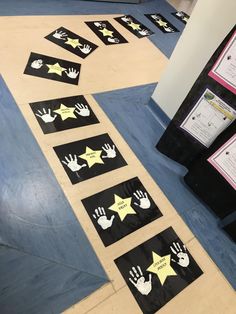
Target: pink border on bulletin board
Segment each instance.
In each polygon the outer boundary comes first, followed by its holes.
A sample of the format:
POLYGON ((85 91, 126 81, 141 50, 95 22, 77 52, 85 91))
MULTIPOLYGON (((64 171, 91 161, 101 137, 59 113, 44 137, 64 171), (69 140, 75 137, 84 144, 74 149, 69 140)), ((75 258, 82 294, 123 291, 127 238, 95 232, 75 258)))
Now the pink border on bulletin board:
POLYGON ((236 190, 236 183, 233 178, 231 178, 229 174, 223 169, 220 166, 215 160, 215 158, 216 158, 221 154, 235 141, 236 141, 236 134, 235 134, 222 146, 211 156, 206 160, 219 172, 232 187, 236 190))
POLYGON ((236 31, 235 31, 228 42, 215 63, 211 70, 208 74, 211 77, 216 81, 229 90, 233 93, 236 94, 236 88, 231 85, 225 81, 225 79, 215 72, 216 67, 218 66, 221 60, 222 59, 223 59, 227 51, 234 41, 236 41, 236 31))

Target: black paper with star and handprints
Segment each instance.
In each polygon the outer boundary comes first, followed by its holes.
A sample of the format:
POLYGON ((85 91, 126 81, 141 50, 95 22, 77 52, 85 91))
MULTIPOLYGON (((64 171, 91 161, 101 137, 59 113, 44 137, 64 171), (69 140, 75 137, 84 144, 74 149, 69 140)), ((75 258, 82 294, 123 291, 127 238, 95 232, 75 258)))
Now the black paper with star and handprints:
POLYGON ((177 18, 179 20, 185 24, 187 24, 188 21, 190 17, 189 15, 182 11, 176 11, 178 12, 170 13, 177 18))
POLYGON ((162 216, 161 212, 139 179, 135 177, 103 191, 82 200, 82 202, 104 245, 107 246, 112 244, 129 234, 158 218, 162 216))
POLYGON ((123 16, 115 18, 114 19, 118 22, 137 37, 140 38, 146 37, 151 35, 154 34, 151 30, 144 25, 133 17, 134 16, 128 15, 123 16))
POLYGON ((125 281, 144 314, 153 314, 157 311, 184 289, 186 288, 194 281, 204 273, 202 271, 186 247, 172 228, 168 228, 115 260, 115 262, 125 281))
POLYGON ((119 168, 127 165, 126 161, 123 158, 115 144, 111 139, 108 134, 103 134, 97 136, 69 143, 54 147, 54 150, 57 155, 69 178, 72 184, 75 184, 88 179, 105 173, 119 168))
POLYGON ((92 31, 102 40, 104 44, 109 45, 113 45, 125 43, 129 43, 128 42, 114 27, 111 23, 106 20, 102 21, 95 21, 85 22, 92 31))
POLYGON ((54 43, 71 52, 84 59, 85 58, 91 54, 98 46, 84 38, 78 35, 63 27, 60 27, 45 37, 45 38, 54 43))
POLYGON ((89 125, 99 123, 99 122, 93 111, 91 107, 83 95, 55 99, 30 103, 30 106, 44 134, 52 133, 65 130, 89 125))
POLYGON ((160 14, 159 13, 155 13, 153 14, 145 14, 145 16, 159 28, 163 33, 172 33, 179 32, 179 30, 164 17, 160 14))
POLYGON ((79 78, 81 66, 81 64, 73 62, 68 61, 61 59, 32 52, 27 63, 24 73, 25 74, 34 76, 48 79, 66 83, 76 85, 78 85, 79 78))

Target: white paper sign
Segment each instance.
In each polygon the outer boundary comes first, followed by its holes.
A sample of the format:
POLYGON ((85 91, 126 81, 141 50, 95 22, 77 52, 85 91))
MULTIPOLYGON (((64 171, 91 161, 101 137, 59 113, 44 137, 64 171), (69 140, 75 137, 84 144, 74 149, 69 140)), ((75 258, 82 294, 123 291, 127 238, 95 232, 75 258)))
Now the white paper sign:
POLYGON ((209 74, 209 76, 210 76, 217 81, 222 85, 231 91, 235 94, 236 94, 236 32, 235 32, 229 41, 218 59, 209 74))
POLYGON ((228 105, 210 90, 206 89, 202 96, 200 98, 197 103, 182 123, 180 127, 190 134, 202 144, 207 147, 209 147, 219 134, 231 124, 235 120, 236 116, 236 111, 228 105))
POLYGON ((208 160, 217 171, 229 182, 232 187, 236 190, 236 135, 234 135, 231 139, 218 150, 210 157, 209 156, 208 160))

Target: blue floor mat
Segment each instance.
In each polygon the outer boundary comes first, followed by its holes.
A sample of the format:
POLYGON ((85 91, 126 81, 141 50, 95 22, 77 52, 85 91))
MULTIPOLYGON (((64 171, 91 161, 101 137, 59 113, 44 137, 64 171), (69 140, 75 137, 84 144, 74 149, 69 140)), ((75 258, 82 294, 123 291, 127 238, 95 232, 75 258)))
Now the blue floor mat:
POLYGON ((104 14, 131 14, 155 33, 148 38, 169 58, 185 26, 182 22, 170 14, 176 11, 173 7, 164 0, 149 0, 137 5, 132 4, 85 1, 71 0, 46 0, 42 1, 22 0, 0 0, 0 15, 3 16, 28 15, 86 15, 93 14, 97 15, 104 14), (166 34, 162 33, 155 25, 144 16, 145 13, 160 13, 177 28, 181 32, 166 34))
POLYGON ((187 170, 184 167, 168 158, 156 150, 155 146, 165 129, 148 105, 151 96, 157 84, 149 84, 143 86, 128 88, 94 95, 96 100, 103 109, 137 156, 147 170, 162 190, 189 227, 200 242, 234 288, 236 289, 236 246, 218 226, 218 220, 214 214, 196 197, 193 194, 184 182, 183 177, 187 170))
POLYGON ((0 312, 5 314, 36 313, 58 313, 88 295, 109 281, 81 226, 76 218, 55 177, 3 80, 0 78, 0 106, 1 110, 0 121, 0 215, 0 312))

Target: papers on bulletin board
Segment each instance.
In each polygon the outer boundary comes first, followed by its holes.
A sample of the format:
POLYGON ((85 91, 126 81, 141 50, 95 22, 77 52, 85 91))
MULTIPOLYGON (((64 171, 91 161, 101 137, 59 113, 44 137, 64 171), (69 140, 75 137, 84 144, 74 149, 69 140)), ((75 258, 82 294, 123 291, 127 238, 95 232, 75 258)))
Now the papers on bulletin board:
POLYGON ((228 182, 236 191, 236 134, 232 137, 229 140, 209 158, 208 159, 208 160, 212 165, 228 182))
POLYGON ((208 89, 206 89, 196 104, 180 126, 183 129, 205 146, 209 147, 219 134, 231 124, 235 120, 236 116, 236 111, 211 91, 208 89))
POLYGON ((236 94, 236 30, 233 35, 225 47, 220 56, 209 73, 209 76, 213 78, 215 80, 233 93, 236 94))

